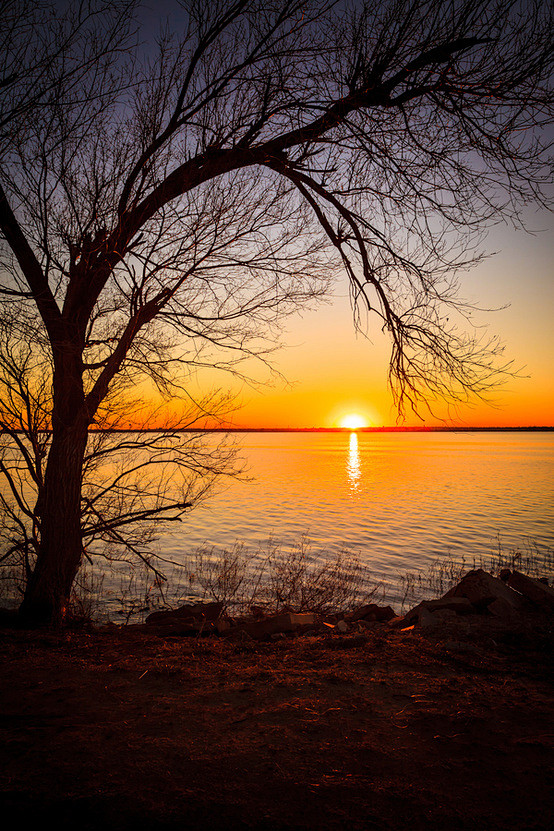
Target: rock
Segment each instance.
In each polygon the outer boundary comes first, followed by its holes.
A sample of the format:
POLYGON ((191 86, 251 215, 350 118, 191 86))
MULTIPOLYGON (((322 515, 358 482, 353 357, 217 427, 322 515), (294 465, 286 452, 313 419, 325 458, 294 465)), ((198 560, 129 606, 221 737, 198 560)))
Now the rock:
POLYGON ((145 623, 151 625, 165 625, 182 623, 185 621, 196 622, 217 620, 223 612, 224 604, 220 602, 215 602, 211 603, 200 603, 189 605, 185 605, 177 609, 157 611, 150 614, 146 619, 145 623))
POLYGON ((448 623, 457 622, 460 620, 460 616, 457 612, 452 609, 446 608, 442 609, 439 609, 434 612, 433 613, 434 618, 442 623, 448 623))
POLYGON ((434 612, 443 611, 451 612, 457 615, 462 615, 474 613, 474 608, 472 602, 465 597, 460 596, 448 597, 447 596, 435 600, 425 601, 423 603, 427 609, 434 612))
POLYGON ((372 603, 364 605, 345 615, 345 619, 351 621, 367 620, 372 621, 386 622, 396 617, 396 614, 390 606, 381 606, 372 603))
POLYGON ((441 624, 440 622, 435 614, 423 606, 418 610, 417 622, 419 627, 426 629, 434 627, 441 624))
POLYGON ((394 618, 388 621, 386 624, 392 628, 401 628, 409 625, 405 620, 405 615, 399 615, 394 618))
POLYGON ((523 595, 536 604, 544 608, 548 608, 554 610, 554 589, 540 581, 532 578, 520 572, 505 570, 509 573, 506 577, 507 585, 523 595))
POLYGON ((314 626, 317 622, 317 615, 313 613, 298 613, 287 612, 258 620, 245 621, 240 628, 247 632, 252 638, 260 640, 279 632, 290 632, 306 626, 314 626))
POLYGON ((488 604, 487 611, 492 615, 498 618, 508 621, 512 621, 519 616, 519 610, 514 608, 512 605, 503 598, 497 598, 488 604))
POLYGON ((423 601, 404 615, 404 620, 409 624, 414 623, 420 616, 423 610, 431 613, 435 612, 450 611, 453 615, 474 613, 475 610, 470 600, 464 597, 446 597, 428 601, 423 601))
POLYGON ((396 613, 391 606, 377 606, 377 609, 375 613, 377 622, 386 622, 392 619, 396 616, 396 613))
POLYGON ((381 628, 379 622, 365 619, 360 620, 356 621, 356 625, 359 631, 375 631, 381 628))
POLYGON ((434 611, 423 604, 418 610, 417 618, 410 617, 410 622, 422 629, 442 628, 451 624, 457 624, 460 619, 459 615, 454 610, 447 608, 440 608, 434 611))
POLYGON ((503 617, 509 616, 506 609, 510 608, 510 615, 516 614, 523 610, 526 605, 522 596, 509 587, 501 580, 492 576, 482 569, 477 569, 467 573, 458 584, 448 591, 442 599, 455 598, 465 598, 470 601, 477 610, 482 611, 487 610, 496 616, 503 617), (502 600, 502 604, 495 602, 502 600))
POLYGON ((192 621, 180 621, 170 620, 159 623, 129 624, 126 629, 132 631, 143 632, 149 635, 155 635, 161 637, 171 637, 175 636, 184 637, 196 637, 214 634, 216 630, 214 622, 192 621))

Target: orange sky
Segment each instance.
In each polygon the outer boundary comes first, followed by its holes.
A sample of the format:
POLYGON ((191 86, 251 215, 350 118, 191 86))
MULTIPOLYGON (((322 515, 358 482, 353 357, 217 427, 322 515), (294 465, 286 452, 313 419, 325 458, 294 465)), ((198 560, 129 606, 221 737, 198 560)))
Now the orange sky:
MULTIPOLYGON (((257 389, 237 382, 224 374, 204 373, 191 384, 194 395, 216 385, 236 391, 243 406, 231 415, 230 422, 237 427, 307 428, 340 426, 341 419, 349 413, 361 414, 370 426, 395 425, 396 415, 386 383, 388 345, 375 320, 371 341, 354 332, 346 282, 336 287, 333 303, 288 319, 283 339, 286 346, 274 356, 274 367, 288 380, 279 379, 257 389)), ((548 232, 532 235, 503 228, 490 235, 487 249, 500 252, 466 274, 463 280, 463 295, 487 308, 509 307, 479 316, 483 322, 488 321, 490 331, 499 334, 506 345, 506 356, 513 359, 526 377, 513 379, 493 396, 494 406, 479 402, 450 413, 444 405, 436 407, 438 418, 425 413, 423 423, 412 415, 406 418, 405 425, 443 424, 442 420, 462 426, 526 426, 554 424, 553 337, 554 283, 553 278, 554 234, 548 232)), ((270 380, 267 369, 251 363, 247 369, 260 380, 270 380)), ((533 229, 545 228, 551 219, 543 214, 532 220, 533 229)))
MULTIPOLYGON (((240 383, 224 373, 204 372, 188 383, 192 396, 199 396, 216 387, 233 390, 242 404, 230 417, 230 423, 238 427, 308 428, 313 427, 336 427, 347 413, 359 413, 372 426, 394 426, 397 417, 387 385, 388 343, 378 330, 378 322, 374 319, 371 342, 355 334, 345 278, 342 285, 337 285, 333 302, 285 321, 283 336, 284 348, 273 356, 274 368, 286 378, 286 382, 279 378, 257 388, 240 383)), ((506 357, 512 359, 526 377, 513 379, 493 397, 494 406, 479 402, 450 413, 444 405, 434 407, 439 419, 423 411, 424 421, 408 415, 404 425, 442 425, 446 422, 463 426, 515 426, 554 425, 554 339, 552 321, 554 317, 554 221, 549 213, 526 213, 527 227, 537 232, 534 236, 502 226, 491 232, 486 242, 486 250, 499 252, 468 273, 462 281, 464 297, 488 308, 502 310, 481 315, 481 323, 488 322, 490 332, 498 334, 506 345, 506 357)), ((145 20, 154 29, 161 13, 180 16, 179 9, 159 0, 155 5, 141 10, 145 20)), ((261 382, 272 380, 267 368, 251 362, 243 368, 261 382)))

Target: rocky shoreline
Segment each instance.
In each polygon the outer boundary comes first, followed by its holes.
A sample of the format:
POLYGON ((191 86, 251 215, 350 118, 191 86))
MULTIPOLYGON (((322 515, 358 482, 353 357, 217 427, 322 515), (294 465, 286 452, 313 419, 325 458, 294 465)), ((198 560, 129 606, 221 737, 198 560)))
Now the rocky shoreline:
POLYGON ((374 603, 332 616, 306 618, 291 610, 273 616, 258 608, 240 620, 206 605, 155 614, 141 626, 108 626, 70 631, 0 628, 0 658, 3 668, 0 701, 0 811, 6 822, 53 822, 58 829, 133 831, 139 827, 168 831, 187 829, 265 829, 335 831, 427 831, 430 827, 452 831, 551 831, 554 758, 552 588, 511 571, 501 580, 475 570, 442 598, 420 604, 402 616, 374 603))
POLYGON ((423 601, 404 614, 398 616, 391 607, 372 603, 355 608, 324 615, 310 611, 280 610, 278 614, 269 614, 260 606, 252 606, 248 616, 234 617, 228 614, 222 602, 188 604, 176 609, 154 611, 148 616, 144 624, 130 624, 128 629, 160 636, 205 636, 216 635, 233 640, 276 640, 291 635, 342 635, 387 627, 404 631, 414 629, 445 631, 453 628, 464 634, 475 633, 476 627, 482 633, 499 625, 516 629, 544 615, 554 614, 554 590, 547 581, 531 578, 518 571, 505 569, 496 577, 482 569, 476 569, 469 572, 441 598, 423 601))

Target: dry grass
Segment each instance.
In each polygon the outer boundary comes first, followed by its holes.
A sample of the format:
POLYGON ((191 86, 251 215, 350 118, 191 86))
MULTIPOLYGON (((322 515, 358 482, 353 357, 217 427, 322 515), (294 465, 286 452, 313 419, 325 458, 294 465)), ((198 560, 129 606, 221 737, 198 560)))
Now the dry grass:
POLYGON ((409 608, 422 600, 442 596, 470 570, 480 568, 494 575, 498 575, 502 569, 518 570, 532 577, 550 579, 554 573, 554 548, 540 548, 534 541, 529 541, 526 549, 504 549, 499 539, 496 550, 484 556, 470 558, 464 556, 458 560, 447 558, 436 559, 423 569, 407 572, 399 576, 399 595, 401 599, 402 609, 409 608))
MULTIPOLYGON (((258 606, 269 612, 277 612, 283 609, 325 613, 352 607, 357 603, 366 602, 378 595, 382 588, 356 554, 346 550, 324 557, 314 555, 308 537, 302 536, 297 544, 285 546, 271 539, 256 551, 251 553, 243 544, 238 544, 229 549, 202 548, 197 551, 185 571, 187 591, 198 599, 222 602, 228 610, 238 613, 245 613, 253 606, 258 606)), ((181 598, 186 592, 180 591, 181 598)))
MULTIPOLYGON (((228 548, 202 547, 196 551, 185 565, 173 567, 165 582, 150 570, 129 566, 128 570, 106 574, 105 563, 101 571, 87 563, 80 571, 73 591, 70 613, 74 620, 90 619, 99 621, 113 619, 123 623, 138 622, 154 609, 173 608, 188 602, 219 601, 232 614, 245 614, 255 605, 268 613, 284 610, 327 613, 347 610, 365 602, 389 602, 405 610, 424 599, 441 596, 470 569, 481 568, 494 574, 505 568, 516 569, 534 577, 551 577, 554 572, 554 550, 541 548, 531 541, 525 549, 506 550, 499 542, 497 548, 486 556, 436 559, 425 568, 400 574, 396 585, 387 586, 375 579, 357 554, 347 549, 334 554, 314 553, 308 538, 303 535, 296 544, 286 546, 272 539, 255 551, 240 543, 228 548)), ((0 605, 15 607, 21 594, 22 575, 4 571, 0 586, 0 605)))

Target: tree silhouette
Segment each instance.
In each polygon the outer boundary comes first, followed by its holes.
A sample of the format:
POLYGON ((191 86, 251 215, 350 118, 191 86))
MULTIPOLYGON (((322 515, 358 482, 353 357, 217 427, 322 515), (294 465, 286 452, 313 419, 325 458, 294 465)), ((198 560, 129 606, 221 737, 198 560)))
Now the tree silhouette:
POLYGON ((281 316, 318 296, 338 271, 347 272, 357 315, 366 310, 391 337, 390 380, 401 412, 437 395, 457 399, 487 391, 504 371, 495 340, 485 343, 452 323, 470 310, 457 298, 456 272, 479 259, 479 241, 488 224, 517 217, 529 200, 543 204, 551 173, 543 127, 552 120, 552 6, 541 2, 391 0, 346 4, 316 0, 180 2, 182 31, 163 30, 154 44, 142 30, 134 2, 70 4, 64 13, 43 3, 29 3, 3 2, 4 62, 1 69, 0 203, 5 305, 37 309, 36 338, 46 345, 52 365, 51 428, 36 535, 36 553, 21 612, 45 620, 61 615, 83 555, 83 472, 89 429, 103 403, 122 379, 132 385, 148 375, 164 392, 186 391, 186 372, 199 364, 234 369, 242 356, 265 353, 281 316))

